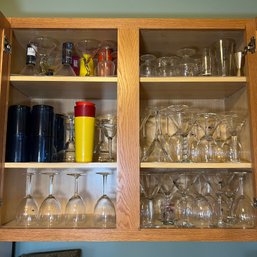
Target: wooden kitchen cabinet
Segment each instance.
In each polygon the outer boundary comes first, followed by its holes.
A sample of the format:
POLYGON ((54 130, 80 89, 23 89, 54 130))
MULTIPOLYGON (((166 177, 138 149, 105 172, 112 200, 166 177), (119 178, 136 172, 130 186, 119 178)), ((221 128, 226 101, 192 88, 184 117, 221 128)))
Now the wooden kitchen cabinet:
MULTIPOLYGON (((60 18, 6 18, 2 17, 1 24, 1 89, 0 93, 1 101, 0 117, 1 121, 0 145, 1 159, 1 218, 0 241, 256 241, 257 229, 140 229, 140 172, 146 169, 156 171, 164 169, 173 170, 194 169, 229 169, 253 171, 253 195, 256 196, 256 180, 255 172, 257 161, 257 94, 256 87, 257 75, 255 69, 257 62, 256 54, 246 54, 245 75, 241 77, 188 77, 144 78, 139 76, 139 55, 149 52, 157 53, 161 56, 174 53, 179 47, 195 45, 200 48, 223 36, 233 38, 244 48, 256 33, 255 20, 247 19, 112 19, 76 18, 72 19, 60 18), (117 162, 113 163, 5 163, 6 123, 8 105, 22 103, 32 104, 37 103, 53 104, 58 112, 70 112, 77 99, 87 99, 96 103, 98 114, 103 114, 107 111, 116 113, 118 118, 117 135, 117 162), (251 115, 243 136, 245 148, 244 163, 186 163, 154 163, 148 162, 140 163, 140 146, 139 142, 140 114, 141 108, 152 103, 168 102, 172 100, 191 101, 194 104, 218 107, 224 110, 235 110, 239 108, 245 110, 251 115), (83 185, 91 197, 89 208, 92 213, 93 205, 101 189, 96 173, 99 169, 111 169, 115 176, 110 180, 112 193, 116 207, 116 229, 98 229, 91 227, 74 229, 65 227, 51 228, 19 228, 14 225, 15 209, 20 198, 24 195, 25 187, 24 172, 29 169, 59 169, 63 171, 73 169, 89 170, 90 175, 83 185), (101 40, 117 40, 118 56, 118 70, 117 77, 68 77, 21 76, 17 74, 24 63, 24 57, 22 53, 22 44, 31 39, 31 36, 41 34, 55 36, 59 42, 72 39, 74 41, 85 38, 95 38, 101 40), (5 34, 12 46, 12 53, 3 52, 5 34)), ((62 173, 55 186, 63 193, 63 202, 70 195, 69 182, 62 173)), ((46 182, 38 179, 40 191, 46 182)), ((38 197, 42 201, 43 194, 38 197)))

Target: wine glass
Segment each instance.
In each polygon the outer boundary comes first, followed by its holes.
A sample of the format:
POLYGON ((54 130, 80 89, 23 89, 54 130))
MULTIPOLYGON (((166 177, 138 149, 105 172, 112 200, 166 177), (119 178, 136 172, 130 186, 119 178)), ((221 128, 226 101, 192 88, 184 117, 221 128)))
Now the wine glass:
POLYGON ((106 193, 107 176, 111 174, 110 172, 97 172, 97 174, 102 175, 103 179, 103 193, 101 197, 98 200, 94 208, 94 223, 96 227, 103 228, 114 228, 116 225, 116 214, 115 207, 113 203, 106 193))
POLYGON ((30 172, 28 171, 26 175, 26 195, 20 202, 16 211, 16 222, 17 224, 25 227, 29 227, 37 225, 38 206, 36 201, 34 199, 31 194, 31 188, 32 176, 36 173, 34 172, 30 172))
POLYGON ((59 225, 61 221, 61 206, 59 201, 54 197, 53 192, 53 184, 54 176, 60 173, 52 171, 51 172, 47 172, 41 173, 49 176, 49 194, 44 200, 41 205, 39 209, 39 221, 41 225, 49 227, 53 227, 59 225))
POLYGON ((246 228, 251 228, 255 226, 256 214, 252 202, 246 194, 245 191, 245 187, 244 182, 245 184, 245 178, 247 174, 246 172, 240 172, 239 177, 239 195, 235 200, 233 204, 231 215, 232 213, 232 217, 233 221, 235 227, 246 228))
POLYGON ((79 195, 78 190, 78 181, 80 176, 85 175, 85 173, 77 172, 75 173, 70 173, 66 174, 74 177, 74 193, 73 195, 68 201, 65 208, 65 221, 66 225, 74 227, 77 227, 83 225, 86 221, 86 206, 82 196, 79 195))

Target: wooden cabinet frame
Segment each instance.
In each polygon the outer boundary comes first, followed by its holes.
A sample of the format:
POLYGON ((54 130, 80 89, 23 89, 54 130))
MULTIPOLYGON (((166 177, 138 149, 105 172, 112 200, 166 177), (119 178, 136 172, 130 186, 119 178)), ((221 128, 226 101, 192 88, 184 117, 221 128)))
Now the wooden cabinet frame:
MULTIPOLYGON (((119 117, 117 143, 117 200, 116 204, 117 218, 117 228, 104 230, 96 229, 20 229, 0 228, 0 241, 257 241, 257 228, 253 229, 140 229, 140 192, 139 177, 140 171, 139 148, 139 126, 140 90, 139 65, 139 45, 141 29, 188 29, 197 30, 201 29, 244 30, 247 43, 254 34, 256 37, 256 27, 255 20, 247 19, 133 19, 71 18, 9 18, 8 20, 12 29, 41 29, 45 28, 50 29, 117 29, 118 37, 117 115, 119 117)), ((257 160, 257 61, 256 54, 248 54, 247 59, 248 72, 247 76, 247 82, 251 116, 253 169, 256 170, 257 160)), ((0 112, 1 128, 0 149, 1 173, 3 178, 4 163, 5 127, 8 93, 7 82, 1 82, 1 108, 0 112)), ((1 36, 1 45, 3 48, 3 29, 0 28, 1 36)), ((1 78, 5 80, 6 76, 3 72, 1 78)), ((9 74, 6 68, 1 70, 9 74)), ((255 176, 255 185, 257 185, 257 176, 255 176)))

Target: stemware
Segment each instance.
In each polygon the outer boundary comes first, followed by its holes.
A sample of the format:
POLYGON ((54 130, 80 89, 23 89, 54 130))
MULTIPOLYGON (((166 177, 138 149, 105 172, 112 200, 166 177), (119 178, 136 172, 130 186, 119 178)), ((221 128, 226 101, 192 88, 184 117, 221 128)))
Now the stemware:
POLYGON ((67 162, 75 162, 75 147, 74 130, 74 116, 72 115, 68 115, 66 119, 66 126, 68 135, 68 139, 66 143, 65 144, 64 157, 64 161, 67 162))
POLYGON ((46 75, 48 71, 49 68, 48 59, 49 54, 57 47, 58 43, 55 39, 45 36, 40 36, 31 40, 31 43, 36 45, 37 47, 37 51, 39 55, 39 75, 46 75))
POLYGON ((74 193, 73 195, 68 201, 65 208, 65 221, 66 225, 74 227, 78 227, 84 225, 86 221, 86 206, 84 201, 81 195, 79 195, 78 182, 80 176, 85 175, 85 173, 77 172, 75 173, 70 173, 66 174, 74 177, 74 193))
MULTIPOLYGON (((161 120, 160 122, 161 116, 161 112, 159 107, 154 106, 150 108, 150 113, 147 117, 147 119, 154 118, 155 129, 154 138, 147 149, 142 157, 142 161, 157 161, 159 162, 172 161, 172 159, 168 149, 166 147, 167 145, 164 137, 163 136, 161 126, 161 120)), ((147 120, 143 121, 147 123, 147 120)))
POLYGON ((44 200, 41 204, 39 210, 39 221, 42 226, 53 227, 59 225, 61 221, 61 207, 60 203, 55 197, 53 194, 53 186, 54 176, 60 173, 57 172, 52 171, 48 172, 41 173, 49 176, 49 194, 44 200))
POLYGON ((181 173, 173 180, 175 185, 177 188, 180 195, 180 196, 175 204, 175 214, 176 212, 175 225, 178 227, 185 227, 189 228, 194 226, 193 221, 193 213, 195 213, 196 203, 194 198, 191 194, 190 190, 193 183, 193 176, 194 175, 190 174, 181 173))
POLYGON ((161 173, 161 183, 160 190, 164 196, 164 201, 162 201, 161 206, 161 214, 160 216, 161 220, 164 225, 174 225, 175 221, 175 204, 173 200, 174 194, 177 191, 173 182, 173 178, 172 174, 167 173, 163 173, 162 175, 161 173))
POLYGON ((29 227, 37 225, 38 206, 37 203, 31 194, 31 188, 32 176, 36 173, 34 172, 27 172, 26 177, 26 195, 20 202, 16 211, 16 222, 17 224, 25 227, 29 227))
POLYGON ((117 117, 114 115, 108 115, 106 119, 103 120, 103 130, 104 134, 106 137, 108 141, 108 156, 109 154, 107 161, 111 162, 115 161, 115 157, 113 153, 113 140, 117 133, 117 117))
POLYGON ((116 226, 116 214, 115 207, 112 201, 106 193, 107 176, 111 174, 110 172, 97 172, 97 174, 101 175, 103 179, 103 193, 101 197, 98 200, 94 208, 94 224, 96 227, 103 228, 112 228, 116 226))
POLYGON ((193 186, 194 184, 196 192, 194 193, 196 206, 193 210, 194 212, 192 213, 193 219, 193 224, 197 227, 211 227, 213 224, 214 211, 210 203, 203 193, 204 185, 205 180, 202 174, 198 174, 193 181, 193 186))
POLYGON ((155 227, 155 222, 154 203, 154 199, 159 191, 160 187, 160 185, 159 178, 157 174, 146 173, 142 173, 141 175, 140 173, 140 186, 143 197, 142 199, 141 197, 141 225, 144 227, 155 227))
POLYGON ((177 51, 177 55, 181 57, 180 64, 179 63, 180 71, 180 75, 183 76, 195 76, 195 67, 196 65, 192 57, 196 52, 197 51, 193 48, 182 48, 177 51))
POLYGON ((179 109, 175 108, 172 110, 171 108, 171 118, 173 121, 175 125, 177 130, 175 133, 171 138, 171 139, 174 143, 175 140, 176 152, 176 160, 179 162, 191 162, 190 157, 189 144, 188 135, 190 131, 194 124, 196 115, 194 111, 185 109, 179 109))
POLYGON ((239 162, 241 161, 241 157, 242 147, 239 136, 242 129, 246 121, 245 114, 241 113, 236 113, 230 112, 226 114, 224 114, 224 115, 227 128, 229 135, 228 139, 227 139, 224 147, 228 147, 228 160, 231 162, 239 162))
POLYGON ((199 126, 204 132, 204 136, 200 138, 199 142, 198 142, 197 146, 199 153, 199 160, 202 162, 214 162, 216 161, 215 157, 216 149, 217 145, 213 137, 213 134, 217 127, 219 123, 219 121, 218 117, 216 113, 202 113, 197 116, 197 117, 196 121, 199 126))
POLYGON ((98 40, 94 39, 85 39, 81 40, 75 44, 75 47, 77 51, 80 55, 81 59, 80 60, 80 76, 91 76, 95 75, 95 68, 94 59, 96 56, 100 48, 100 43, 98 40))
POLYGON ((245 178, 247 174, 246 172, 240 172, 239 177, 239 194, 238 196, 233 203, 232 212, 233 225, 236 227, 245 228, 251 228, 255 226, 256 214, 252 202, 246 194, 245 189, 245 178))
POLYGON ((141 55, 140 58, 141 63, 140 66, 140 76, 147 77, 151 77, 156 75, 156 65, 155 60, 156 62, 156 56, 152 54, 143 54, 145 55, 141 55))

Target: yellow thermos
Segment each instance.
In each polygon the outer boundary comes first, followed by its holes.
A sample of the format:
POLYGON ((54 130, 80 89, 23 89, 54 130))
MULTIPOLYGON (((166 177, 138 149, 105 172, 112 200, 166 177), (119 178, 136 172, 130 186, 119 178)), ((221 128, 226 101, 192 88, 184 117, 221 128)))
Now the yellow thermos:
POLYGON ((76 106, 74 107, 75 125, 75 158, 76 162, 92 162, 93 158, 94 139, 95 117, 95 104, 91 102, 87 102, 79 101, 81 102, 76 102, 76 106))

